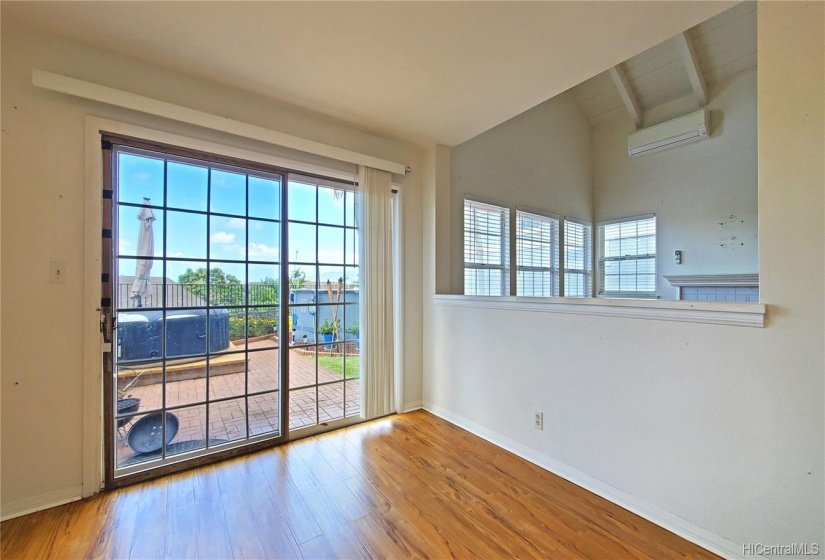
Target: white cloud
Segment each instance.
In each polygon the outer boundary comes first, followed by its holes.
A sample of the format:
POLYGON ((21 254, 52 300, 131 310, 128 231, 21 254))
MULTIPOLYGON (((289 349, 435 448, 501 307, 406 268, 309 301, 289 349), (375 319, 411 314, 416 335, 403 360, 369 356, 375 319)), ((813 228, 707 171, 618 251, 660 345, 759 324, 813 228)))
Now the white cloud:
POLYGON ((213 243, 224 244, 230 244, 235 242, 236 238, 236 234, 232 233, 228 233, 223 231, 218 231, 211 235, 210 239, 213 243))
POLYGON ((259 260, 274 261, 279 258, 279 248, 266 245, 266 244, 250 242, 249 247, 249 260, 259 260))
POLYGON ((229 218, 226 222, 226 227, 232 229, 240 229, 242 230, 246 228, 246 220, 239 218, 229 218))
POLYGON ((128 239, 120 238, 119 241, 119 253, 122 254, 129 252, 131 249, 132 243, 128 239))
POLYGON ((339 250, 320 250, 318 254, 318 262, 336 264, 340 263, 344 263, 344 256, 343 251, 339 250))

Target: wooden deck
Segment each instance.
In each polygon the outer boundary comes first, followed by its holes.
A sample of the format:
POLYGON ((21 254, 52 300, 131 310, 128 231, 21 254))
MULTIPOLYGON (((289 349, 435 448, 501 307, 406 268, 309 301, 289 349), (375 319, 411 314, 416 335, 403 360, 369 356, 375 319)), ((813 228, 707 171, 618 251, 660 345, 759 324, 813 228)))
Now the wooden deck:
POLYGON ((251 455, 102 494, 89 499, 3 522, 0 526, 0 556, 5 559, 20 558, 308 558, 589 558, 620 559, 717 558, 712 554, 623 509, 426 412, 398 415, 294 442, 251 455))

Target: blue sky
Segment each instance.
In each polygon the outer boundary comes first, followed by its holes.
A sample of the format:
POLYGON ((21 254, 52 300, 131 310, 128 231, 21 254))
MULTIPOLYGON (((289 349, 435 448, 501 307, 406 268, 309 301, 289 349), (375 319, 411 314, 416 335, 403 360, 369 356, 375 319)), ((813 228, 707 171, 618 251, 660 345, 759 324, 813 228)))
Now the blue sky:
MULTIPOLYGON (((208 188, 208 171, 206 167, 168 161, 167 207, 204 211, 209 210, 236 216, 211 216, 173 211, 154 210, 154 244, 156 257, 164 255, 162 228, 167 227, 166 256, 172 259, 181 257, 203 259, 203 263, 168 261, 166 276, 174 280, 188 268, 206 267, 207 244, 212 259, 252 260, 276 263, 280 261, 280 224, 266 220, 279 220, 279 182, 268 178, 249 176, 249 213, 246 217, 246 179, 243 174, 213 169, 211 194, 208 188), (207 219, 210 233, 207 241, 207 219)), ((289 186, 289 220, 318 221, 316 255, 316 226, 294 223, 289 224, 291 262, 303 263, 324 262, 319 273, 311 266, 299 265, 308 279, 335 280, 344 274, 344 265, 353 267, 347 276, 357 277, 357 238, 353 231, 327 226, 354 224, 354 192, 332 190, 326 187, 292 182, 289 186)), ((118 193, 120 202, 142 203, 145 196, 154 205, 163 206, 163 160, 120 152, 118 162, 118 193)), ((138 207, 119 206, 118 246, 120 255, 136 255, 139 234, 138 207)), ((249 282, 256 282, 268 277, 278 278, 278 268, 276 264, 249 265, 249 282)), ((217 267, 245 281, 245 268, 243 264, 213 263, 217 267)), ((126 260, 121 262, 120 275, 134 275, 133 263, 126 260)), ((156 259, 151 276, 162 276, 161 262, 156 259)))

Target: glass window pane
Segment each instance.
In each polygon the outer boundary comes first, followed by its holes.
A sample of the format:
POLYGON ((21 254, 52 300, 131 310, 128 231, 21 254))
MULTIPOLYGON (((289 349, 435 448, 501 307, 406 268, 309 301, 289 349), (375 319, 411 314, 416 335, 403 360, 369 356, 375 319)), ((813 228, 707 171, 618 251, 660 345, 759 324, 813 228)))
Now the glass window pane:
POLYGON ((318 222, 326 224, 344 225, 344 205, 345 191, 341 189, 333 189, 325 187, 318 187, 318 222))
POLYGON ((119 152, 117 158, 117 188, 118 202, 125 202, 142 204, 145 198, 149 198, 152 204, 159 206, 164 206, 164 160, 129 153, 119 152))
POLYGON ((317 423, 316 406, 316 387, 290 391, 289 398, 289 405, 290 409, 289 422, 291 430, 297 429, 308 426, 312 426, 317 423))
POLYGON ((288 195, 288 212, 289 220, 312 222, 316 222, 316 186, 308 184, 290 181, 288 195))
POLYGON ((280 219, 280 181, 252 176, 250 174, 249 179, 249 216, 270 219, 280 219))
POLYGON ((246 216, 246 175, 238 173, 233 173, 216 169, 211 170, 210 211, 241 216, 246 216))
POLYGON ((280 260, 280 224, 273 222, 267 222, 256 220, 249 220, 249 231, 248 256, 250 261, 257 261, 276 262, 280 260))
POLYGON ((246 413, 246 398, 240 398, 231 400, 214 403, 209 403, 209 430, 210 446, 213 445, 212 441, 215 440, 215 444, 224 443, 246 438, 247 434, 246 413))
POLYGON ((340 228, 319 226, 318 231, 318 262, 328 264, 344 264, 344 229, 340 228))
POLYGON ((346 416, 352 416, 360 414, 360 379, 350 379, 345 382, 345 412, 346 416))
POLYGON ((118 229, 117 234, 118 254, 124 256, 146 255, 145 248, 151 248, 151 253, 155 260, 164 257, 163 246, 164 210, 130 206, 119 206, 118 211, 118 229))
POLYGON ((276 349, 262 351, 249 353, 249 392, 253 393, 258 392, 279 389, 279 351, 276 349))
POLYGON ((207 211, 208 187, 208 169, 204 167, 174 162, 167 162, 167 205, 171 207, 202 211, 207 211))
POLYGON ((264 434, 280 432, 280 397, 278 392, 252 396, 248 400, 248 410, 250 437, 264 434))
POLYGON ((205 262, 180 261, 170 260, 166 262, 166 307, 206 307, 206 282, 207 270, 205 262))
POLYGON ((360 262, 360 257, 359 234, 358 230, 352 229, 346 229, 344 234, 346 243, 345 250, 345 258, 344 262, 349 265, 358 265, 360 262))
POLYGON ((346 191, 345 196, 345 225, 349 227, 353 227, 357 228, 359 225, 358 221, 359 217, 358 217, 360 202, 360 196, 357 192, 351 191, 346 191))
POLYGON ((207 245, 206 241, 207 231, 206 215, 169 211, 166 214, 167 222, 167 257, 174 258, 192 258, 205 259, 207 255, 207 245))
POLYGON ((176 409, 170 413, 176 417, 178 422, 178 427, 176 435, 166 446, 166 454, 170 456, 185 453, 206 448, 206 405, 201 405, 186 408, 176 409))
POLYGON ((344 415, 344 384, 343 382, 326 385, 318 386, 318 418, 319 422, 326 422, 342 418, 344 415))
POLYGON ((290 261, 296 263, 309 263, 314 265, 316 261, 316 225, 300 224, 290 222, 288 226, 289 230, 289 239, 290 261))
POLYGON ((245 290, 246 276, 246 266, 240 263, 210 262, 209 291, 209 305, 221 307, 226 306, 237 306, 246 304, 245 290))
POLYGON ((239 218, 229 218, 221 216, 212 216, 210 219, 210 234, 209 255, 210 259, 221 259, 246 260, 246 220, 239 218))
POLYGON ((245 352, 223 356, 209 357, 209 372, 208 381, 209 389, 209 396, 211 400, 243 395, 245 391, 247 359, 245 352))

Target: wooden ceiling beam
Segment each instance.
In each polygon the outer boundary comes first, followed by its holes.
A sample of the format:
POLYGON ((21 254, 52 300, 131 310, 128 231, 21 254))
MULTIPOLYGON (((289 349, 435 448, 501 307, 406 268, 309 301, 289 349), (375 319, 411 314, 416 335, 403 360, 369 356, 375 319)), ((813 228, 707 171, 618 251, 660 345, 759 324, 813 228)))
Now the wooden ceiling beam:
POLYGON ((638 102, 627 77, 620 64, 609 69, 609 73, 636 128, 642 127, 642 112, 638 102))
POLYGON ((685 31, 676 37, 677 44, 693 90, 700 108, 707 105, 708 99, 707 88, 695 50, 693 43, 688 31, 685 31))

